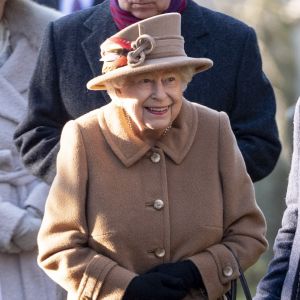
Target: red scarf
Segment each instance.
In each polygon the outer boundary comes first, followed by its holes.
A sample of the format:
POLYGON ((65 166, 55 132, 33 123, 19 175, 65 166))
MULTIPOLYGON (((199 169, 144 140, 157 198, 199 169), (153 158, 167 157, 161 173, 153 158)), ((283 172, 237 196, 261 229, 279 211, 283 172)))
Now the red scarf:
MULTIPOLYGON (((118 0, 110 0, 110 8, 111 14, 115 23, 119 30, 120 30, 130 25, 139 21, 140 21, 140 19, 135 17, 129 12, 123 10, 119 7, 118 0)), ((186 7, 187 3, 187 0, 171 0, 169 8, 163 13, 176 12, 181 13, 186 7)))

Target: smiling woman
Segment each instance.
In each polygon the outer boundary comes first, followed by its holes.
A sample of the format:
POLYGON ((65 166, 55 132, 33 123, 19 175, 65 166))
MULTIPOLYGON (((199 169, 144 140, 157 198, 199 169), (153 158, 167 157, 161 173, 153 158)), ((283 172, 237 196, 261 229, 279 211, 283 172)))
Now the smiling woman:
POLYGON ((255 201, 252 184, 226 115, 184 99, 182 93, 194 74, 205 71, 213 65, 210 59, 188 57, 184 51, 184 41, 180 33, 181 17, 177 12, 149 18, 127 27, 105 41, 101 46, 102 74, 90 80, 86 86, 91 90, 107 90, 112 101, 108 104, 66 124, 62 133, 57 161, 57 173, 48 197, 45 215, 39 235, 39 264, 49 275, 68 291, 70 299, 141 300, 220 299, 230 287, 230 282, 239 276, 238 263, 229 248, 236 254, 244 270, 252 265, 266 248, 265 229, 265 220, 255 201))

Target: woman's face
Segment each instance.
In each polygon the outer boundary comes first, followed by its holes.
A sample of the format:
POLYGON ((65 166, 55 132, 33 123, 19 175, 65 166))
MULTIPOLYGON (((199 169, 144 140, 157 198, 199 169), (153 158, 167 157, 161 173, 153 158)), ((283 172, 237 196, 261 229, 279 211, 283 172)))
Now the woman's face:
POLYGON ((156 136, 160 136, 168 126, 170 126, 178 115, 182 105, 182 89, 183 85, 180 75, 175 71, 162 72, 156 72, 129 77, 121 88, 116 89, 117 101, 123 108, 132 121, 134 128, 141 137, 145 135, 153 134, 156 136))
POLYGON ((6 0, 0 0, 0 21, 2 19, 4 11, 4 7, 5 7, 6 0))
POLYGON ((134 16, 140 19, 143 19, 158 15, 162 13, 166 10, 167 10, 170 4, 171 0, 118 0, 118 1, 120 8, 131 13, 134 16))

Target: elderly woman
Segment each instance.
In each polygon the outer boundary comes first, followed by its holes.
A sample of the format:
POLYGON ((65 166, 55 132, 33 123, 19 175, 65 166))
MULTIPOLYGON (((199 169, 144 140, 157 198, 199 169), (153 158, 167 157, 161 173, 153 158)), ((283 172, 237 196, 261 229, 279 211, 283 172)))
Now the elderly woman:
POLYGON ((105 106, 66 124, 61 139, 61 146, 57 160, 57 172, 47 200, 46 210, 38 240, 39 248, 39 264, 49 275, 68 291, 70 299, 169 299, 219 299, 229 288, 231 280, 237 278, 239 273, 235 254, 244 270, 254 263, 268 246, 265 237, 265 220, 255 201, 252 184, 230 126, 227 115, 185 100, 182 94, 193 74, 208 69, 213 63, 208 59, 187 57, 184 51, 184 42, 180 32, 180 13, 170 13, 143 20, 124 29, 101 44, 101 53, 104 63, 103 74, 91 80, 88 84, 90 90, 107 90, 112 101, 105 106))
POLYGON ((45 8, 28 0, 12 0, 6 1, 0 0, 0 101, 1 105, 0 114, 0 240, 0 300, 31 300, 35 299, 52 300, 60 299, 61 289, 41 271, 37 264, 37 234, 41 224, 45 203, 49 190, 49 186, 30 174, 23 165, 13 142, 13 135, 16 127, 23 117, 26 110, 29 84, 36 62, 43 32, 48 23, 61 15, 55 11, 45 8))

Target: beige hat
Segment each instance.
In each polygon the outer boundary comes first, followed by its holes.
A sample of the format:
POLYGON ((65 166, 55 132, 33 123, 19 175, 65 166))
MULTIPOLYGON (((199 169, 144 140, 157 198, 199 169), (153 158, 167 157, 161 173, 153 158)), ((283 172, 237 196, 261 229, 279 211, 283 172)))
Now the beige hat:
POLYGON ((192 58, 187 56, 184 50, 184 40, 181 34, 181 15, 178 13, 169 13, 152 17, 133 24, 125 28, 106 40, 101 46, 101 61, 103 61, 102 75, 96 77, 90 80, 87 84, 87 88, 91 90, 106 90, 105 82, 122 76, 138 74, 158 70, 184 66, 190 66, 195 68, 195 73, 201 72, 210 68, 213 64, 212 60, 205 58, 192 58))

